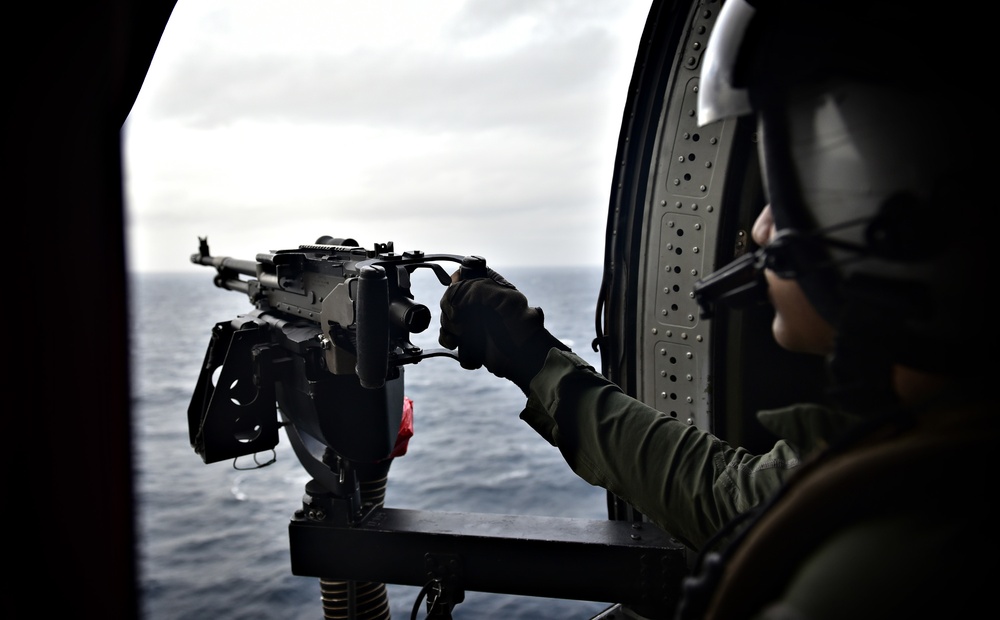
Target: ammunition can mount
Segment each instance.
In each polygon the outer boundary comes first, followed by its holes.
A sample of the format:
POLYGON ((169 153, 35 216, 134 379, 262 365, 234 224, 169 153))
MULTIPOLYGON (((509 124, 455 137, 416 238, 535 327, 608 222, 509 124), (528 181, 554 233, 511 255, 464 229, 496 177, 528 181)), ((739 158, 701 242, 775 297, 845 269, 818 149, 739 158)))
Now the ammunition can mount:
POLYGON ((199 252, 190 256, 193 263, 216 268, 214 283, 218 287, 247 294, 253 310, 215 325, 188 414, 192 445, 207 463, 268 450, 278 444, 276 406, 295 425, 344 457, 361 462, 377 462, 391 453, 402 410, 402 366, 437 356, 458 357, 448 349, 421 349, 410 342, 411 335, 426 330, 432 317, 428 307, 415 301, 410 289, 410 275, 417 269, 430 268, 444 287, 451 283, 451 274, 440 263, 456 263, 462 280, 486 275, 486 261, 481 257, 411 251, 395 254, 392 242, 376 244, 370 251, 351 239, 322 236, 313 244, 257 254, 255 261, 210 255, 207 238, 199 238, 199 252))

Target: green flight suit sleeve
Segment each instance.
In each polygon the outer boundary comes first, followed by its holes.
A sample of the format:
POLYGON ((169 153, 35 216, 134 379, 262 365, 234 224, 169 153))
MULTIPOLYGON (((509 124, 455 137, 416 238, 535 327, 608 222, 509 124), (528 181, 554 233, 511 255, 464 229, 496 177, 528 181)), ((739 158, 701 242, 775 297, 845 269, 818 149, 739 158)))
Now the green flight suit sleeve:
POLYGON ((558 449, 574 472, 588 482, 604 488, 636 506, 645 515, 688 546, 697 549, 732 518, 769 496, 799 462, 795 449, 780 440, 769 453, 754 456, 743 449, 733 447, 710 434, 656 410, 632 398, 573 353, 551 349, 544 366, 532 381, 528 402, 520 417, 558 449))

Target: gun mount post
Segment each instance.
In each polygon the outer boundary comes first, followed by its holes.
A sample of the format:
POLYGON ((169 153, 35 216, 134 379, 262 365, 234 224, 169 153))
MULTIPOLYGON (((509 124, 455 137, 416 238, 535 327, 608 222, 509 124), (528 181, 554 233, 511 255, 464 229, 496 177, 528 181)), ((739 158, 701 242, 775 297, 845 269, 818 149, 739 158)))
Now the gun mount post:
MULTIPOLYGON (((322 458, 316 459, 300 452, 305 446, 297 432, 290 432, 289 436, 301 461, 315 477, 305 484, 302 508, 295 511, 294 518, 314 522, 330 522, 349 529, 354 527, 375 510, 384 504, 387 479, 392 457, 377 463, 353 463, 341 457, 329 448, 324 448, 322 458)), ((324 618, 349 618, 353 620, 383 620, 388 618, 389 600, 385 584, 373 581, 358 581, 351 578, 330 578, 319 576, 324 618)))

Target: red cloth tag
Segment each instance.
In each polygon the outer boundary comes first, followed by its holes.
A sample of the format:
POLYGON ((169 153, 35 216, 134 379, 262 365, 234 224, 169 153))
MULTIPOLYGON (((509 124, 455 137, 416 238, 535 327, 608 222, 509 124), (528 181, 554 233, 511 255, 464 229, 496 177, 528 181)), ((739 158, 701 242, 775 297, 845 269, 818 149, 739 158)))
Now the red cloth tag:
POLYGON ((409 397, 404 397, 403 402, 403 413, 401 422, 394 448, 389 458, 393 458, 405 455, 408 447, 408 441, 414 435, 413 420, 413 402, 409 397))

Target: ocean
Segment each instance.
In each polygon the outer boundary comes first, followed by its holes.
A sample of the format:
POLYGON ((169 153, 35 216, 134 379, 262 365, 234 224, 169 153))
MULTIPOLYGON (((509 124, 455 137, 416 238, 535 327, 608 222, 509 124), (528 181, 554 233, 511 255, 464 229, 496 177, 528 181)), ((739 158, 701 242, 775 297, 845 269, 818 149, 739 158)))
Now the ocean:
MULTIPOLYGON (((282 432, 274 464, 260 469, 237 469, 230 461, 205 465, 189 444, 187 410, 214 324, 253 309, 245 295, 213 286, 214 269, 192 265, 190 272, 134 274, 130 275, 134 436, 141 607, 146 620, 261 619, 322 619, 319 579, 291 575, 287 524, 300 506, 308 477, 282 432)), ((390 508, 602 519, 607 517, 605 491, 577 479, 555 449, 518 418, 525 398, 516 386, 483 370, 466 371, 450 358, 432 358, 405 367, 405 394, 414 401, 414 436, 405 455, 393 461, 384 502, 390 508)), ((535 305, 544 308, 547 328, 599 369, 599 357, 591 350, 596 302, 601 276, 599 267, 525 267, 500 269, 535 305)), ((609 606, 603 603, 467 592, 465 601, 455 607, 453 618, 587 619, 609 606)), ((415 272, 412 290, 417 301, 428 306, 433 315, 430 329, 412 338, 419 347, 437 348, 438 301, 444 289, 425 269, 415 272)), ((388 585, 392 619, 410 618, 418 587, 388 585)), ((242 468, 253 462, 242 458, 235 464, 242 468)))

